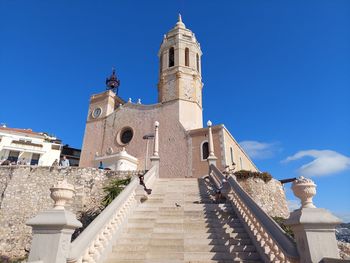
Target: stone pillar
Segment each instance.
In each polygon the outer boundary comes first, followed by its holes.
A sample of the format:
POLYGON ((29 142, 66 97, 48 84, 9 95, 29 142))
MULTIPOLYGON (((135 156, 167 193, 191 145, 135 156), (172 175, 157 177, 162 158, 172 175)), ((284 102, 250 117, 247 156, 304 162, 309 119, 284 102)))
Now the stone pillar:
POLYGON ((216 165, 216 162, 217 158, 214 153, 214 147, 212 131, 211 126, 212 126, 212 122, 210 120, 207 122, 208 130, 208 137, 209 155, 207 159, 209 166, 212 165, 210 164, 216 165))
POLYGON ((51 193, 51 197, 54 201, 54 207, 51 209, 40 213, 36 216, 25 223, 33 228, 33 237, 28 262, 34 262, 39 261, 43 263, 65 263, 69 254, 71 241, 71 236, 76 228, 83 226, 76 218, 74 214, 66 210, 65 209, 65 203, 70 200, 71 200, 75 191, 73 185, 67 183, 65 180, 59 182, 50 189, 51 193))
POLYGON ((152 165, 157 164, 159 164, 160 157, 159 156, 159 131, 158 133, 159 126, 159 122, 157 121, 155 121, 154 126, 155 126, 154 141, 154 150, 153 154, 150 159, 151 159, 151 161, 152 165))
POLYGON ((301 199, 302 207, 292 212, 286 222, 286 225, 290 225, 294 233, 300 258, 301 263, 319 262, 325 257, 338 259, 339 255, 335 233, 335 226, 341 222, 340 220, 325 209, 315 207, 312 201, 312 197, 316 194, 316 186, 312 180, 302 177, 299 178, 292 183, 292 190, 297 197, 301 199))

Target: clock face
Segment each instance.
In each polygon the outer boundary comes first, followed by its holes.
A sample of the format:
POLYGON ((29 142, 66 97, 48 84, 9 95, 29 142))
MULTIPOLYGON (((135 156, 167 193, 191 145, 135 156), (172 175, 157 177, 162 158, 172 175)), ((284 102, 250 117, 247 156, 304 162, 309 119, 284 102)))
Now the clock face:
POLYGON ((95 108, 92 113, 92 117, 94 118, 98 118, 101 114, 102 113, 102 109, 99 107, 97 108, 95 108))

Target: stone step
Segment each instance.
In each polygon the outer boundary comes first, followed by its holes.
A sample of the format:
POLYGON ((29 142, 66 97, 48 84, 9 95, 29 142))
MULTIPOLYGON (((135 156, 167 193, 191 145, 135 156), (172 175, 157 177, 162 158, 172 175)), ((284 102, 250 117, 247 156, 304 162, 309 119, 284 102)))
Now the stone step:
POLYGON ((138 206, 129 218, 123 234, 115 243, 111 254, 106 263, 146 263, 226 263, 230 262, 251 263, 260 263, 258 254, 243 226, 230 203, 215 203, 213 188, 205 180, 189 179, 168 179, 162 178, 157 180, 152 192, 147 201, 138 206))
POLYGON ((204 230, 213 228, 217 229, 222 228, 222 229, 227 228, 225 229, 232 228, 234 229, 239 228, 243 228, 243 225, 239 222, 231 222, 227 223, 221 222, 214 222, 216 221, 210 222, 200 221, 197 223, 194 222, 197 220, 188 220, 181 218, 159 218, 155 219, 148 219, 143 221, 138 218, 136 222, 130 218, 128 221, 128 228, 135 228, 139 227, 143 228, 152 227, 172 227, 177 228, 181 227, 185 230, 191 228, 196 229, 200 229, 204 230))
POLYGON ((119 253, 130 252, 128 253, 133 252, 149 254, 157 253, 162 252, 184 252, 184 245, 153 245, 147 244, 149 245, 139 244, 134 245, 127 244, 129 245, 120 245, 116 246, 113 248, 113 252, 119 253))
POLYGON ((256 252, 255 247, 252 245, 241 246, 233 245, 229 246, 221 245, 195 245, 189 246, 182 243, 181 245, 179 241, 178 244, 167 245, 163 244, 156 244, 152 243, 146 244, 118 244, 113 247, 113 251, 119 253, 127 252, 146 253, 158 253, 159 251, 166 252, 185 252, 183 253, 192 252, 190 253, 199 252, 218 252, 222 253, 245 252, 256 252))
POLYGON ((140 238, 141 235, 144 238, 158 238, 173 239, 171 238, 178 239, 218 239, 220 238, 225 239, 229 239, 233 238, 238 240, 243 239, 248 239, 249 241, 249 235, 246 233, 214 233, 192 232, 188 232, 170 231, 166 233, 162 232, 153 232, 153 230, 145 230, 141 233, 136 231, 126 232, 124 237, 120 237, 123 238, 140 238))
POLYGON ((184 255, 184 259, 185 261, 216 260, 259 260, 260 257, 258 253, 254 252, 234 252, 230 253, 218 252, 186 252, 184 255))
POLYGON ((185 225, 170 223, 160 223, 155 225, 133 226, 128 226, 127 233, 138 233, 142 234, 149 233, 214 233, 218 234, 233 233, 245 233, 245 229, 241 227, 237 227, 233 228, 231 227, 227 228, 217 227, 207 227, 199 225, 192 224, 188 225, 183 224, 185 225))
POLYGON ((256 260, 190 260, 190 261, 171 259, 158 259, 146 260, 148 259, 142 260, 124 260, 112 259, 114 260, 109 260, 105 262, 108 263, 262 263, 262 261, 256 260))
POLYGON ((213 245, 240 246, 248 246, 252 245, 251 240, 249 239, 232 239, 234 238, 228 239, 217 238, 211 239, 203 239, 193 238, 183 239, 183 236, 179 238, 156 238, 152 236, 149 238, 134 238, 126 237, 118 240, 116 244, 127 245, 133 244, 154 245, 154 246, 158 245, 171 246, 173 245, 178 246, 183 245, 187 246, 204 245, 208 245, 215 246, 213 245))
POLYGON ((142 260, 121 260, 115 259, 117 260, 109 260, 104 263, 262 263, 262 261, 256 260, 203 260, 197 261, 199 260, 192 261, 194 260, 189 261, 181 260, 161 259, 157 259, 147 260, 148 259, 142 260))
POLYGON ((259 260, 259 255, 254 252, 235 252, 231 253, 219 252, 188 252, 184 253, 180 252, 158 251, 146 252, 140 251, 137 253, 130 253, 130 251, 125 251, 123 252, 112 252, 109 258, 109 262, 114 262, 111 260, 142 260, 167 259, 188 261, 192 262, 212 260, 259 260))
POLYGON ((251 245, 246 245, 242 246, 234 245, 195 245, 189 246, 185 244, 184 247, 184 251, 187 252, 223 252, 227 253, 238 252, 256 252, 255 246, 251 245))
POLYGON ((252 243, 250 239, 236 239, 232 238, 226 239, 220 238, 214 239, 216 238, 210 239, 209 239, 189 238, 184 240, 184 244, 187 246, 200 245, 228 245, 226 246, 234 245, 239 246, 252 245, 252 243))

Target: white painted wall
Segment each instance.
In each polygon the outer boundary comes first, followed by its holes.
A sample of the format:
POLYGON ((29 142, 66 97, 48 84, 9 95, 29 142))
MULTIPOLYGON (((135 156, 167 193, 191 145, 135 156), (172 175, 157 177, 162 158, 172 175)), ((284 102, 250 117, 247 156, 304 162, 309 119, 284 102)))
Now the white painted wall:
POLYGON ((33 135, 12 131, 0 130, 0 161, 7 159, 9 155, 10 151, 16 151, 20 152, 18 160, 22 160, 24 158, 27 164, 29 164, 34 154, 40 154, 38 165, 43 166, 51 166, 54 161, 60 159, 60 152, 61 152, 59 144, 53 143, 45 140, 45 136, 38 134, 33 134, 33 135), (43 146, 41 147, 29 145, 24 145, 13 142, 18 141, 24 141, 22 140, 41 145, 43 146), (52 145, 54 145, 59 148, 59 149, 52 149, 52 145))

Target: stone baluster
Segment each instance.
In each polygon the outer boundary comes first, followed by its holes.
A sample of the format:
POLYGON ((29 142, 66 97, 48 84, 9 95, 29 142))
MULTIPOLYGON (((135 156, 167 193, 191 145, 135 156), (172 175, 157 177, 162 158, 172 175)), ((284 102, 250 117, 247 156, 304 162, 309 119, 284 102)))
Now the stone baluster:
POLYGON ((64 180, 59 182, 50 189, 51 193, 51 197, 54 201, 54 207, 51 209, 40 213, 36 216, 25 223, 33 228, 33 238, 30 252, 28 262, 32 262, 39 261, 43 263, 66 263, 70 248, 71 235, 72 235, 75 229, 83 225, 77 220, 75 215, 65 209, 65 204, 72 199, 75 192, 73 185, 69 184, 64 180))
POLYGON ((263 252, 264 252, 271 262, 276 262, 280 263, 282 262, 286 262, 286 256, 284 255, 282 250, 280 250, 277 244, 268 233, 264 227, 259 223, 259 221, 248 208, 245 204, 237 194, 233 192, 231 196, 231 200, 234 204, 237 210, 241 217, 246 223, 251 232, 255 237, 258 243, 261 247, 263 252))
POLYGON ((207 159, 209 166, 212 165, 210 164, 216 165, 216 162, 217 158, 214 153, 214 147, 212 131, 212 123, 210 120, 207 122, 208 130, 208 141, 209 151, 209 155, 207 159))
POLYGON ((293 230, 296 241, 301 263, 312 262, 319 262, 325 257, 338 259, 339 255, 336 238, 335 237, 335 226, 340 223, 340 220, 325 209, 321 208, 316 208, 312 201, 313 196, 316 194, 316 184, 310 179, 301 177, 293 182, 292 189, 294 193, 301 201, 302 207, 292 212, 286 222, 293 230))
POLYGON ((155 121, 154 126, 155 126, 154 141, 154 149, 153 156, 150 157, 152 165, 157 164, 159 164, 160 157, 159 156, 159 123, 158 121, 155 121))

